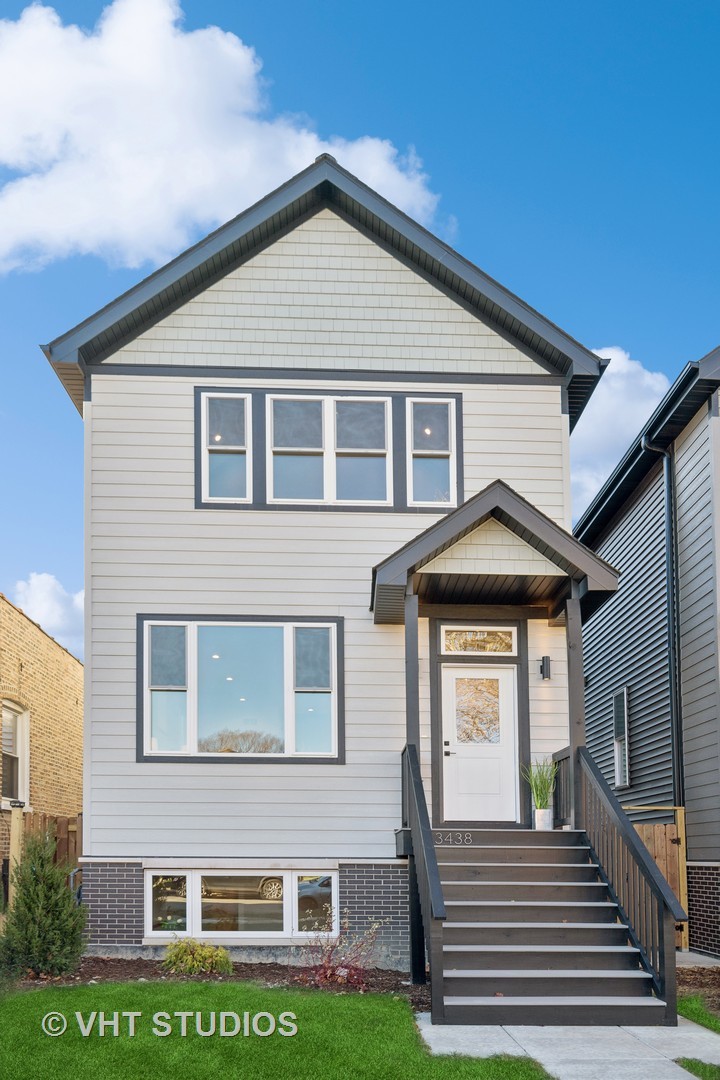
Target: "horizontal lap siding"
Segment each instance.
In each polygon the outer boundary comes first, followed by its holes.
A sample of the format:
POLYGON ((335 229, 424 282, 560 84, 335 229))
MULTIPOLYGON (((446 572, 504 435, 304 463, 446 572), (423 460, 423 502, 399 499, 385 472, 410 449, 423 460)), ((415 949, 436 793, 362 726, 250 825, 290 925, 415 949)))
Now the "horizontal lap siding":
POLYGON ((650 480, 596 550, 599 555, 620 571, 619 589, 584 626, 583 637, 586 684, 586 740, 590 751, 609 783, 614 784, 613 721, 612 696, 624 687, 628 687, 630 772, 631 786, 618 792, 623 804, 646 803, 673 804, 665 576, 664 519, 664 492, 662 470, 657 466, 650 480))
MULTIPOLYGON (((435 514, 342 514, 194 510, 193 380, 107 375, 93 381, 91 548, 92 648, 90 842, 93 854, 148 856, 178 850, 188 854, 285 856, 305 847, 317 856, 359 857, 392 856, 399 817, 400 784, 399 753, 405 741, 404 640, 402 627, 374 626, 369 610, 371 567, 436 520, 435 514), (345 617, 346 766, 135 764, 135 616, 139 613, 345 617), (155 436, 172 429, 173 455, 155 436)), ((562 511, 563 463, 554 452, 562 425, 557 388, 541 387, 534 408, 544 420, 555 410, 555 426, 541 426, 551 450, 541 455, 538 480, 533 457, 526 452, 524 477, 509 481, 547 512, 562 511), (549 480, 545 456, 556 462, 549 480)), ((466 424, 478 425, 504 406, 504 440, 527 446, 526 401, 512 414, 513 386, 462 387, 466 424)), ((504 473, 484 463, 482 426, 465 458, 466 476, 474 488, 504 473)), ((425 729, 429 718, 427 663, 422 663, 421 688, 425 729)), ((423 630, 422 655, 427 656, 426 634, 423 630)), ((493 428, 484 438, 496 441, 493 428)))
POLYGON ((687 825, 688 859, 698 861, 716 861, 720 859, 720 776, 718 746, 719 715, 718 710, 718 667, 716 563, 713 493, 713 471, 711 455, 711 424, 717 427, 718 421, 702 409, 676 442, 679 596, 681 631, 681 673, 687 825))

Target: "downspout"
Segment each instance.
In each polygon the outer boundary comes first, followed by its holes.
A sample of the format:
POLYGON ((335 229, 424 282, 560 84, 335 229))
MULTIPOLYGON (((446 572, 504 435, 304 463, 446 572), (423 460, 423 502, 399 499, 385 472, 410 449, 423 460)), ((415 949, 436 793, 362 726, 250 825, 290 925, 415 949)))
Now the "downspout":
POLYGON ((679 670, 680 642, 678 586, 677 532, 675 506, 675 474, 672 450, 652 445, 645 434, 641 440, 641 450, 662 454, 665 492, 665 539, 669 672, 670 694, 671 746, 673 777, 673 801, 676 806, 684 806, 685 787, 684 782, 683 757, 682 704, 679 670))

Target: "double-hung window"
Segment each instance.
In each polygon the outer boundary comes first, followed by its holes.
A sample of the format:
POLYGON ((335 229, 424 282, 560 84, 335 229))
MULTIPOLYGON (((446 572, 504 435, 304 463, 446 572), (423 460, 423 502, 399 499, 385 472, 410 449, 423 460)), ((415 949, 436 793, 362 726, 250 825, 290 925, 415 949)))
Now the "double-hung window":
POLYGON ((451 401, 439 399, 409 399, 407 403, 408 459, 408 501, 410 505, 431 505, 441 503, 456 503, 456 489, 454 410, 451 401))
POLYGON ((392 502, 391 446, 391 419, 390 400, 382 398, 271 396, 268 400, 268 428, 271 433, 268 468, 270 501, 293 503, 387 504, 392 502))
POLYGON ((247 503, 252 497, 250 470, 251 420, 250 399, 248 395, 208 393, 201 396, 203 447, 202 463, 203 475, 203 489, 209 501, 247 503))
POLYGON ((227 756, 227 758, 288 757, 336 758, 338 753, 339 674, 337 657, 340 620, 288 622, 262 620, 224 621, 157 621, 141 620, 144 626, 144 750, 147 755, 227 756))
POLYGON ((2 702, 1 729, 2 776, 1 795, 3 801, 21 801, 27 804, 29 800, 28 753, 28 716, 8 702, 2 702))

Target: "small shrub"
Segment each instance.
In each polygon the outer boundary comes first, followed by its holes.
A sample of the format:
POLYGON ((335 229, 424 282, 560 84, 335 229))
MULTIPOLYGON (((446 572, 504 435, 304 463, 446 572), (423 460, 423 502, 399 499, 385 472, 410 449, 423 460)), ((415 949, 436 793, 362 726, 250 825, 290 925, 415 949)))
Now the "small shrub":
POLYGON ((365 974, 373 965, 378 936, 384 921, 374 922, 363 931, 351 931, 349 912, 343 912, 337 935, 332 934, 333 926, 332 907, 324 904, 321 915, 315 924, 308 943, 301 952, 301 972, 297 980, 306 985, 321 988, 330 984, 345 985, 361 990, 365 988, 365 974))
POLYGON ((233 966, 228 952, 225 948, 203 943, 191 938, 186 938, 176 941, 167 947, 166 954, 161 966, 170 973, 177 975, 221 974, 232 974, 233 966))
POLYGON ((30 971, 38 975, 61 975, 73 971, 78 966, 83 950, 83 933, 85 925, 85 910, 76 903, 74 895, 66 882, 70 866, 54 862, 55 842, 51 834, 27 836, 23 856, 12 872, 14 888, 13 902, 6 916, 4 933, 0 940, 0 969, 13 973, 30 971))

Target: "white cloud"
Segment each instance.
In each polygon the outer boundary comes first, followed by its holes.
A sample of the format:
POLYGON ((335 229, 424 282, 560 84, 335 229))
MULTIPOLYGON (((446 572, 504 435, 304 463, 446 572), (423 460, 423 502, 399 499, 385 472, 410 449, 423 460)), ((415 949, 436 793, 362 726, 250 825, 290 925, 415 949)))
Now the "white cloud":
POLYGON ((650 371, 621 348, 615 346, 594 350, 597 356, 610 359, 609 364, 580 419, 571 437, 571 466, 574 520, 578 518, 593 498, 669 388, 669 380, 663 373, 650 371))
POLYGON ((303 120, 270 114, 257 53, 235 35, 213 26, 190 32, 182 30, 180 0, 113 0, 91 32, 63 23, 54 8, 32 3, 16 21, 0 20, 0 164, 13 173, 0 192, 0 269, 38 265, 73 254, 95 253, 118 265, 137 266, 147 260, 160 263, 189 243, 200 229, 207 230, 232 217, 310 163, 322 152, 332 153, 339 162, 416 219, 430 223, 438 201, 413 150, 402 156, 390 141, 368 136, 349 141, 336 136, 322 140, 303 120))
POLYGON ((36 622, 49 634, 76 656, 83 658, 83 631, 84 589, 72 595, 68 593, 53 574, 31 572, 27 581, 16 581, 13 600, 29 618, 36 622))

